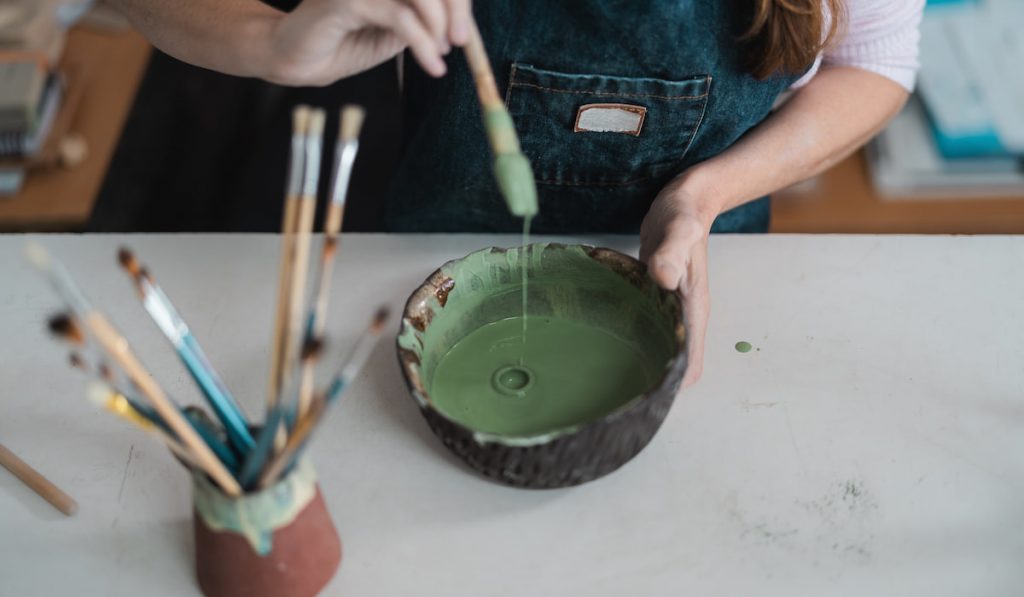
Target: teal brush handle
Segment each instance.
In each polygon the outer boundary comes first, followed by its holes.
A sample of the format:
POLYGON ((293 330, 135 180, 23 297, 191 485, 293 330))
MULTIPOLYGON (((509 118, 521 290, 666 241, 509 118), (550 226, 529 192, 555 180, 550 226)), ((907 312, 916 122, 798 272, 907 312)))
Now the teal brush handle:
POLYGON ((264 425, 257 435, 256 445, 247 455, 239 475, 239 481, 244 489, 249 489, 256 483, 271 454, 274 444, 275 437, 286 409, 284 402, 279 402, 268 414, 264 425))
POLYGON ((247 454, 255 445, 255 441, 249 431, 247 423, 230 394, 209 363, 191 332, 182 336, 182 342, 178 349, 179 354, 196 383, 202 390, 213 411, 224 427, 230 443, 239 454, 247 454))
POLYGON ((183 409, 187 419, 195 430, 228 469, 232 472, 237 471, 240 465, 238 458, 231 450, 226 443, 222 441, 217 432, 208 421, 204 420, 200 411, 188 409, 183 409))

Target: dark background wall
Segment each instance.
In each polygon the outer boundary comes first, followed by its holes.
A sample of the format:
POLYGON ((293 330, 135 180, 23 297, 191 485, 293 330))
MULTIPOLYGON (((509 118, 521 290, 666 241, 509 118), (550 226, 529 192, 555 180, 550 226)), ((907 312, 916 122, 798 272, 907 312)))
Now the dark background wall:
MULTIPOLYGON (((399 152, 401 121, 396 69, 393 61, 367 72, 323 88, 287 88, 252 79, 233 77, 193 67, 155 50, 130 114, 88 227, 91 232, 122 232, 279 231, 290 144, 292 108, 301 102, 328 109, 325 157, 333 153, 339 107, 348 101, 361 104, 368 110, 346 210, 345 229, 355 231, 379 230, 389 179, 399 152)), ((318 222, 322 214, 330 169, 329 165, 322 170, 318 222)))

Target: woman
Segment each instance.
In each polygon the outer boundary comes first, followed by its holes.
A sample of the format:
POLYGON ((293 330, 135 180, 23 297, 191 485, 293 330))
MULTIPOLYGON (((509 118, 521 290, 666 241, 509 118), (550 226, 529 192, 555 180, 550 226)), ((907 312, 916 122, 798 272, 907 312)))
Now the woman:
MULTIPOLYGON (((631 0, 480 0, 473 10, 537 178, 541 210, 533 228, 540 233, 640 231, 642 257, 660 286, 682 292, 690 337, 690 364, 684 384, 694 383, 701 374, 704 338, 709 311, 707 248, 709 233, 767 231, 769 193, 824 171, 875 135, 904 104, 916 76, 918 28, 924 0, 653 0, 645 3, 631 0), (772 111, 781 94, 793 90, 787 102, 772 111)), ((281 10, 252 0, 192 0, 186 3, 151 0, 117 0, 122 9, 159 49, 188 62, 234 75, 253 76, 288 85, 321 85, 366 70, 408 49, 422 70, 405 67, 406 147, 389 204, 389 225, 395 231, 513 231, 521 225, 507 213, 489 176, 488 153, 465 60, 447 59, 452 47, 466 43, 471 16, 469 0, 278 0, 281 10)))

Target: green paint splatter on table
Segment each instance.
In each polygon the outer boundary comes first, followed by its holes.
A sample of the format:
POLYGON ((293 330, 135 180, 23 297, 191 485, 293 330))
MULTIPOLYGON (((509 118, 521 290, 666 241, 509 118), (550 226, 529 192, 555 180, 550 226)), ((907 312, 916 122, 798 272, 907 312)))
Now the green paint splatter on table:
POLYGON ((746 353, 750 352, 753 347, 749 342, 745 341, 740 341, 735 344, 735 350, 741 353, 746 353))

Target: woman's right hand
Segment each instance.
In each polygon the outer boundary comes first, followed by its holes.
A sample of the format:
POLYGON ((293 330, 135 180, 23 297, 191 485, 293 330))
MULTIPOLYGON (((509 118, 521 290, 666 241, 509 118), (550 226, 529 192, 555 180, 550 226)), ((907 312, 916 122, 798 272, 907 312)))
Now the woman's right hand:
POLYGON ((304 0, 295 10, 282 16, 273 29, 265 65, 259 67, 263 72, 262 77, 276 83, 295 86, 326 85, 345 77, 367 70, 390 59, 407 48, 426 72, 435 77, 445 75, 446 67, 443 58, 453 46, 466 44, 472 19, 470 0, 304 0))

